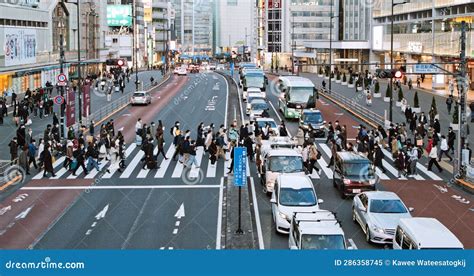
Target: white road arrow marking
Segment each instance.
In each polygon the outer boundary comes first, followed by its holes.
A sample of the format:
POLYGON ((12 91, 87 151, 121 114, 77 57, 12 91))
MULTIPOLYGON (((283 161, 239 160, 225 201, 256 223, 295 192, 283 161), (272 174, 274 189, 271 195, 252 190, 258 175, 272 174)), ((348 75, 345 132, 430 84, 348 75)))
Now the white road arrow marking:
POLYGON ((1 209, 0 210, 0 216, 4 215, 4 214, 12 209, 11 206, 11 205, 4 207, 1 209))
POLYGON ((15 220, 25 219, 34 206, 33 204, 32 206, 31 206, 19 214, 15 217, 15 220))
POLYGON ((100 220, 100 219, 104 218, 108 210, 109 206, 109 204, 107 204, 103 209, 102 211, 101 211, 95 216, 96 220, 100 220))
POLYGON ((12 200, 15 203, 21 202, 22 201, 28 197, 28 194, 24 193, 26 194, 21 194, 17 196, 17 197, 12 200))
POLYGON ((182 218, 183 217, 185 217, 185 213, 184 204, 183 202, 180 207, 176 213, 175 216, 178 220, 182 218))

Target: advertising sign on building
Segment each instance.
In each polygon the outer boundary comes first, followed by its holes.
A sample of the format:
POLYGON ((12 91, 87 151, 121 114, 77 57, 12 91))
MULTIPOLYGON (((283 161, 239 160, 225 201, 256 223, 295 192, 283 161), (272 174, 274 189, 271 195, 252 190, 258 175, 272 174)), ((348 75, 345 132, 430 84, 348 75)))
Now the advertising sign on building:
POLYGON ((409 52, 417 53, 421 53, 422 51, 422 43, 417 41, 409 41, 408 44, 409 52))
POLYGON ((112 27, 125 26, 129 27, 132 26, 132 9, 131 5, 107 5, 107 24, 112 27))
POLYGON ((76 121, 75 114, 76 113, 75 106, 75 95, 74 90, 68 87, 66 87, 67 91, 66 106, 66 126, 69 127, 75 124, 75 119, 76 121))
POLYGON ((5 62, 5 66, 12 66, 30 64, 36 63, 36 55, 37 47, 36 30, 32 29, 20 28, 4 28, 4 40, 5 62))
POLYGON ((83 108, 82 115, 83 117, 87 117, 90 115, 91 111, 90 104, 91 106, 90 91, 90 84, 88 84, 83 86, 82 85, 83 95, 82 97, 83 101, 83 108))

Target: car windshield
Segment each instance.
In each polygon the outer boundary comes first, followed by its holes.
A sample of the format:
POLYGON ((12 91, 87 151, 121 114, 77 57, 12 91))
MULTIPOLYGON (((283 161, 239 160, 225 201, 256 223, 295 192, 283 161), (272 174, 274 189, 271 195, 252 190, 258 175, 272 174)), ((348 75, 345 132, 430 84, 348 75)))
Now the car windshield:
POLYGON ((316 113, 316 112, 314 113, 306 113, 304 116, 304 120, 306 123, 310 123, 317 124, 323 123, 323 119, 321 113, 316 113))
POLYGON ((263 75, 254 75, 248 76, 248 74, 245 78, 245 86, 248 87, 254 87, 259 88, 263 87, 264 83, 264 80, 263 75))
POLYGON ((274 172, 289 173, 298 172, 302 172, 303 170, 303 162, 302 157, 296 156, 274 156, 270 158, 269 169, 270 171, 274 172))
POLYGON ((345 249, 344 237, 341 235, 308 235, 306 234, 301 236, 301 248, 303 249, 316 250, 345 249))
POLYGON ((259 102, 255 103, 255 102, 251 104, 251 109, 254 110, 264 110, 268 109, 268 105, 266 103, 262 102, 259 102))
POLYGON ((295 103, 307 103, 311 96, 313 96, 313 88, 311 87, 292 87, 290 93, 290 102, 295 103))
POLYGON ((263 121, 257 121, 258 125, 260 128, 264 128, 266 125, 266 123, 269 123, 270 124, 270 128, 276 129, 277 127, 276 123, 273 121, 265 121, 261 120, 263 121))
POLYGON ((144 97, 145 95, 145 93, 134 93, 134 97, 144 97))
POLYGON ((370 212, 373 213, 407 213, 408 211, 400 200, 396 199, 385 200, 379 199, 374 199, 370 201, 370 212))
POLYGON ((374 177, 373 176, 374 173, 371 167, 370 163, 366 162, 362 163, 345 163, 344 166, 344 171, 346 176, 359 177, 362 179, 374 177))
POLYGON ((312 188, 292 189, 294 188, 280 188, 280 198, 279 200, 281 205, 288 206, 312 206, 316 205, 316 196, 312 188))

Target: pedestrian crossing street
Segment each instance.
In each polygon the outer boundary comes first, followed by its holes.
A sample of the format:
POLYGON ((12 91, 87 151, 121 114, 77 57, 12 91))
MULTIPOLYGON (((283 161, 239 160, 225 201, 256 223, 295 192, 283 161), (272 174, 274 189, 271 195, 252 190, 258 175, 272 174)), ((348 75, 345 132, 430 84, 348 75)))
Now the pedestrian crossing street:
MULTIPOLYGON (((220 158, 213 166, 204 150, 202 146, 198 148, 196 154, 197 163, 200 164, 199 168, 193 165, 190 170, 185 169, 184 165, 177 161, 171 160, 176 148, 172 145, 168 148, 166 155, 168 159, 164 159, 162 156, 158 157, 158 162, 159 168, 154 170, 143 169, 143 162, 140 162, 144 156, 144 152, 133 143, 129 145, 125 152, 126 157, 126 168, 121 172, 118 171, 119 167, 115 164, 111 164, 110 161, 102 160, 99 165, 99 172, 94 168, 86 176, 80 166, 75 176, 68 170, 62 166, 66 158, 62 157, 58 158, 53 165, 55 169, 55 177, 49 177, 49 179, 111 179, 115 178, 124 179, 158 179, 169 178, 176 179, 184 177, 188 179, 205 178, 211 179, 228 175, 228 169, 231 163, 229 153, 227 153, 228 162, 220 158)), ((443 179, 419 162, 417 164, 418 175, 409 178, 404 177, 398 178, 398 171, 393 164, 393 159, 391 155, 388 151, 384 150, 385 158, 382 163, 387 172, 385 174, 377 167, 376 174, 382 180, 406 180, 410 179, 421 180, 441 180, 443 179)), ((317 147, 321 150, 322 158, 317 161, 321 169, 318 175, 315 169, 310 176, 313 179, 333 179, 333 172, 332 168, 327 168, 331 157, 331 150, 325 143, 317 143, 317 147)), ((255 164, 247 160, 247 175, 251 176, 249 167, 255 164)), ((38 180, 43 178, 43 170, 32 178, 38 180)), ((155 148, 153 153, 156 155, 159 149, 155 148)))

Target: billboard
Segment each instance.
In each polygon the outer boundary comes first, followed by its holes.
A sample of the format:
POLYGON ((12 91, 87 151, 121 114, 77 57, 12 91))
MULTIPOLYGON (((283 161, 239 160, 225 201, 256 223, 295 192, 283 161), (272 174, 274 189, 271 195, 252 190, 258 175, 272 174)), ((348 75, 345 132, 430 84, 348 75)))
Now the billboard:
POLYGON ((36 30, 32 29, 22 28, 5 28, 4 33, 4 43, 5 59, 5 66, 10 66, 30 64, 36 63, 36 53, 37 47, 36 30))
POLYGON ((132 9, 131 5, 107 5, 107 22, 108 26, 113 27, 125 26, 129 27, 132 26, 132 9))

